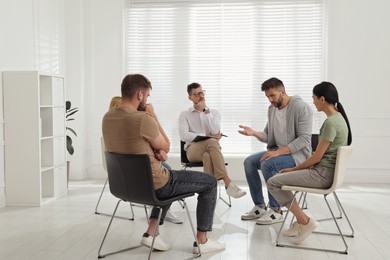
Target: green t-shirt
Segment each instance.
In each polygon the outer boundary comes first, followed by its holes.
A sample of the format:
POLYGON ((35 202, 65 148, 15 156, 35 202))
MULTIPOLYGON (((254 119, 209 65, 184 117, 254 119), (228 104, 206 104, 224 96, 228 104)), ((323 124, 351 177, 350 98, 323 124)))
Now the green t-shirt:
POLYGON ((346 123, 341 113, 337 112, 326 119, 321 127, 320 132, 319 139, 323 139, 331 142, 324 155, 320 162, 320 165, 331 168, 335 168, 338 147, 347 145, 348 133, 348 128, 346 123))

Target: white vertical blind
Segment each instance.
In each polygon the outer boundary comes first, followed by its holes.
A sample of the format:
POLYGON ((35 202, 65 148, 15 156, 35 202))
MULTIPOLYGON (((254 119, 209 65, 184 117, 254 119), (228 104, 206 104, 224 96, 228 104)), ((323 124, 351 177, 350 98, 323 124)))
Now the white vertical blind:
POLYGON ((222 147, 224 154, 248 154, 264 148, 264 144, 259 143, 256 139, 239 135, 237 131, 239 124, 249 125, 257 130, 262 130, 267 120, 267 108, 269 104, 260 88, 262 82, 271 77, 277 77, 283 81, 288 95, 300 95, 307 103, 312 103, 311 92, 314 85, 324 80, 326 64, 325 4, 320 0, 307 0, 209 1, 162 1, 134 0, 128 2, 125 12, 125 53, 127 73, 142 73, 152 81, 153 89, 150 100, 154 105, 161 122, 171 140, 173 152, 179 152, 178 118, 181 111, 187 109, 192 104, 187 100, 186 86, 192 82, 198 82, 207 90, 206 101, 209 106, 218 109, 222 115, 222 132, 230 137, 222 139, 222 147))

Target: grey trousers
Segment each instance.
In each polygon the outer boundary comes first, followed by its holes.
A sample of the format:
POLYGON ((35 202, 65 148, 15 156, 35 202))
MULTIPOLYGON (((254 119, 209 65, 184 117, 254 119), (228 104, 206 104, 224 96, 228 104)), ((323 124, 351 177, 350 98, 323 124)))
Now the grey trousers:
POLYGON ((333 184, 334 169, 317 164, 307 169, 300 170, 286 173, 279 173, 267 180, 267 184, 268 190, 277 201, 283 206, 284 206, 292 202, 293 197, 293 193, 290 191, 285 191, 280 188, 284 185, 295 186, 314 188, 328 188, 333 184))

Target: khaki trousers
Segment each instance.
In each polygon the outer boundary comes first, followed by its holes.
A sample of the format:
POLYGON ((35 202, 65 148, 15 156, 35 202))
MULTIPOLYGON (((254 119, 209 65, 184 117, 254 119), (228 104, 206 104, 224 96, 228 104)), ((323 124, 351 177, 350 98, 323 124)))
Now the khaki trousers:
POLYGON ((221 152, 221 148, 217 139, 213 138, 211 138, 198 142, 192 143, 187 149, 187 156, 190 162, 197 162, 202 161, 204 166, 204 172, 211 173, 218 180, 222 179, 223 177, 227 176, 227 172, 225 164, 224 158, 221 152))

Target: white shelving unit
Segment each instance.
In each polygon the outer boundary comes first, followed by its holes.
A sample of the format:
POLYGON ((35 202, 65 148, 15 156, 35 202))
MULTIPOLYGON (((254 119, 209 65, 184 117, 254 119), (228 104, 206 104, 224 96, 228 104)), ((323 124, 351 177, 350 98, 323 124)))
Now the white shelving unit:
POLYGON ((66 150, 64 78, 57 76, 43 75, 36 71, 15 71, 11 72, 3 72, 4 123, 5 157, 5 177, 6 205, 13 206, 39 206, 48 201, 59 197, 67 193, 66 150))

